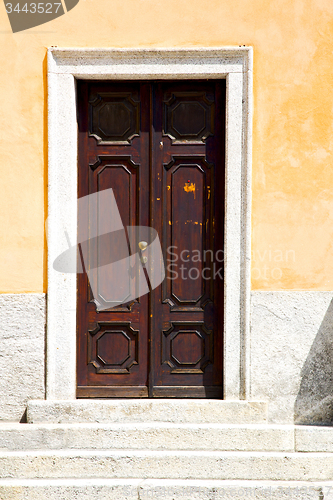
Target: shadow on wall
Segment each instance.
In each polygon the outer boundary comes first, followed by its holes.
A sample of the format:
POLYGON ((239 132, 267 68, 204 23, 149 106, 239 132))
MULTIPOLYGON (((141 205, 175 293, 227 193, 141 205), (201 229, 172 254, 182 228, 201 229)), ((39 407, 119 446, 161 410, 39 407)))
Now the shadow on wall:
POLYGON ((295 424, 320 425, 333 425, 333 299, 332 299, 303 367, 301 373, 301 381, 300 388, 295 403, 295 424))

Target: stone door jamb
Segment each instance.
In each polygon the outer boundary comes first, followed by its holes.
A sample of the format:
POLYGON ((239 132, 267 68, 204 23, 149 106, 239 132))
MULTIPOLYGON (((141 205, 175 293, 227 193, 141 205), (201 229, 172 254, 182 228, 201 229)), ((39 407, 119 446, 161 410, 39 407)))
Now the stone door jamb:
POLYGON ((249 399, 249 311, 250 289, 251 158, 252 126, 252 49, 248 47, 222 47, 218 48, 146 49, 103 49, 49 48, 48 53, 48 271, 47 317, 46 396, 47 400, 72 400, 76 398, 76 275, 57 272, 53 267, 54 260, 71 245, 76 245, 77 215, 77 144, 76 100, 76 79, 120 80, 179 79, 226 79, 227 90, 226 101, 226 160, 224 277, 225 281, 224 314, 224 400, 249 399))

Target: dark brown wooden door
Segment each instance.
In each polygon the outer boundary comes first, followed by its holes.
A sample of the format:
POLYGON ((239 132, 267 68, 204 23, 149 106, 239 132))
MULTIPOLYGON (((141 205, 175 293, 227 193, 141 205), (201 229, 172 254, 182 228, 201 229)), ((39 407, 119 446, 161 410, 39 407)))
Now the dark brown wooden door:
MULTIPOLYGON (((93 292, 86 273, 78 273, 77 302, 77 330, 78 350, 77 373, 77 397, 197 397, 222 398, 223 275, 225 110, 225 81, 94 82, 78 82, 79 167, 78 172, 78 198, 112 189, 124 229, 108 234, 105 225, 103 237, 94 237, 91 227, 103 228, 103 217, 90 210, 89 216, 79 211, 79 241, 87 240, 83 262, 88 273, 90 268, 97 268, 93 292), (152 261, 141 267, 151 291, 130 301, 132 268, 125 257, 137 250, 142 260, 145 254, 137 247, 143 233, 130 237, 131 227, 152 227, 161 243, 165 268, 165 280, 156 287, 149 281, 152 261), (117 278, 114 269, 102 266, 116 259, 117 254, 117 276, 125 276, 124 280, 117 278)), ((82 249, 80 245, 78 258, 82 258, 82 249)))

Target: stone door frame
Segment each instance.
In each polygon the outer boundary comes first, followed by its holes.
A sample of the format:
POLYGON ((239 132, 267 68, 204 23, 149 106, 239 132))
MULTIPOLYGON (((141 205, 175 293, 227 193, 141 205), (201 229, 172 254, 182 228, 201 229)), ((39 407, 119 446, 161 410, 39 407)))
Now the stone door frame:
POLYGON ((249 347, 250 263, 251 196, 252 93, 252 49, 248 47, 223 48, 141 49, 102 49, 48 48, 48 217, 47 222, 48 252, 47 334, 46 351, 46 400, 76 400, 76 275, 60 273, 53 268, 54 260, 71 245, 76 245, 77 217, 77 156, 76 79, 121 80, 178 79, 226 79, 226 132, 225 247, 224 262, 225 266, 224 327, 224 400, 249 399, 249 347))

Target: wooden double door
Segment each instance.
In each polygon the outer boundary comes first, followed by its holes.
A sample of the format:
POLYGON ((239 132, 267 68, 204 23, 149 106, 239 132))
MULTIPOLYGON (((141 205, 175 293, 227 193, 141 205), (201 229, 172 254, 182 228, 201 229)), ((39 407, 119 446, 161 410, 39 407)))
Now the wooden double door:
MULTIPOLYGON (((124 230, 109 240, 89 237, 91 221, 79 212, 79 225, 86 226, 89 256, 77 280, 77 398, 145 397, 222 398, 223 348, 223 287, 225 107, 225 80, 189 81, 185 81, 77 82, 79 142, 78 198, 112 188, 124 230), (132 255, 137 251, 129 242, 128 232, 131 227, 152 227, 161 245, 165 277, 160 285, 150 284, 148 293, 128 301, 132 267, 122 261, 124 280, 116 279, 102 267, 107 261, 107 255, 123 237, 128 245, 128 253, 132 255), (99 276, 92 292, 87 273, 92 260, 100 262, 99 276), (115 295, 108 298, 110 284, 115 295), (111 304, 116 294, 119 303, 111 304), (104 305, 98 310, 97 303, 104 305)), ((146 278, 150 276, 149 262, 145 265, 145 248, 137 248, 146 278)))

